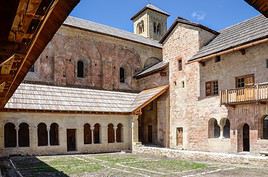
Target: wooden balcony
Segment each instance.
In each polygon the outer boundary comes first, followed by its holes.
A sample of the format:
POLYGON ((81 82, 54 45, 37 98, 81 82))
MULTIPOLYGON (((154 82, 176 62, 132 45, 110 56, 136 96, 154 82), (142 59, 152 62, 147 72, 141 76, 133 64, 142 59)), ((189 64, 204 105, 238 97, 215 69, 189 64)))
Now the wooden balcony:
POLYGON ((261 84, 256 84, 256 85, 244 88, 233 89, 225 90, 221 91, 220 95, 221 99, 221 105, 235 105, 249 103, 264 103, 268 102, 268 83, 263 83, 261 84))

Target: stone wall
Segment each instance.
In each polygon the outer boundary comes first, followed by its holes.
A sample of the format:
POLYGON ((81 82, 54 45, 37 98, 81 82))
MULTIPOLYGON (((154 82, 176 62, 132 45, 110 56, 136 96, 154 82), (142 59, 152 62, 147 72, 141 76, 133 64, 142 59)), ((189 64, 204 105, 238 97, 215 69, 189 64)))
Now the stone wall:
POLYGON ((126 40, 83 30, 72 27, 63 26, 59 30, 43 52, 35 64, 35 72, 28 74, 25 80, 28 81, 35 81, 58 85, 69 86, 87 87, 110 90, 139 90, 136 80, 132 78, 136 72, 142 69, 147 59, 154 57, 162 60, 162 49, 126 40), (85 78, 77 78, 77 61, 82 60, 85 64, 85 78), (126 83, 119 83, 119 70, 122 66, 126 72, 126 83))
POLYGON ((108 152, 112 152, 125 150, 127 151, 132 149, 132 141, 133 135, 132 130, 133 116, 129 115, 111 115, 81 114, 46 113, 2 112, 0 114, 0 152, 1 156, 5 156, 15 154, 41 155, 54 154, 68 154, 67 149, 67 145, 66 136, 67 129, 76 129, 76 147, 77 151, 70 153, 87 153, 108 152), (26 123, 29 125, 30 137, 30 147, 4 148, 4 125, 9 122, 14 124, 17 128, 20 123, 26 123), (57 123, 59 126, 59 146, 38 146, 37 141, 37 127, 39 123, 45 123, 49 127, 53 123, 57 123), (90 124, 92 128, 96 123, 99 123, 101 127, 100 144, 84 144, 84 130, 83 128, 86 123, 90 124), (108 124, 112 123, 116 127, 120 122, 123 126, 123 143, 108 143, 107 137, 108 137, 107 133, 108 124))

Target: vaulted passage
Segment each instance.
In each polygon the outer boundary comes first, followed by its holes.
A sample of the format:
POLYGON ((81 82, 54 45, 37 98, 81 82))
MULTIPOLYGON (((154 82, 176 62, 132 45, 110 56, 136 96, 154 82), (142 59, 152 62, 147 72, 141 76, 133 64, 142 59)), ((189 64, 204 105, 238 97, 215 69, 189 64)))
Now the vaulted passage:
POLYGON ((59 145, 59 128, 58 124, 54 123, 52 125, 51 123, 50 130, 50 145, 54 146, 59 145))
POLYGON ((48 133, 46 124, 42 123, 41 122, 38 126, 38 146, 47 146, 48 144, 48 133))
POLYGON ((16 132, 15 125, 11 123, 7 123, 6 125, 5 123, 4 130, 4 141, 5 147, 16 147, 16 143, 17 145, 16 140, 17 142, 16 136, 16 132))
POLYGON ((19 147, 28 147, 30 146, 29 133, 29 125, 26 123, 21 123, 19 126, 19 130, 18 134, 19 138, 19 147))
POLYGON ((113 124, 109 124, 108 127, 108 143, 114 143, 115 141, 114 127, 113 124))
POLYGON ((92 144, 92 137, 90 124, 85 124, 84 127, 84 144, 92 144))
POLYGON ((116 133, 116 142, 120 142, 118 143, 123 142, 123 125, 122 124, 118 124, 117 126, 116 133))

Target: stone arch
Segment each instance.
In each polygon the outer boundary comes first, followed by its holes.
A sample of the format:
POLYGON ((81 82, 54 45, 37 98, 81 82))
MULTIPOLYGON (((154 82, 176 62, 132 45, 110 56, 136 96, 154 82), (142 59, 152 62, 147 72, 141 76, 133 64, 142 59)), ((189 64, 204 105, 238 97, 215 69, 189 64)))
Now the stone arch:
POLYGON ((101 143, 100 136, 100 131, 101 127, 100 124, 96 123, 94 126, 94 144, 100 144, 101 143))
POLYGON ((208 138, 219 138, 220 136, 220 126, 218 124, 217 120, 215 118, 211 118, 208 122, 208 138))
POLYGON ((223 137, 226 138, 230 138, 230 126, 231 128, 230 122, 228 118, 224 118, 220 120, 220 126, 222 129, 223 133, 223 137))
POLYGON ((4 126, 4 146, 7 148, 12 147, 16 147, 17 143, 16 126, 12 123, 6 123, 4 126))
POLYGON ((147 68, 148 68, 162 61, 158 58, 154 57, 151 57, 147 59, 146 60, 144 64, 144 69, 147 68))
POLYGON ((29 130, 29 125, 26 123, 21 123, 19 126, 18 137, 19 143, 19 147, 29 147, 30 145, 29 130))
POLYGON ((114 143, 115 141, 115 139, 114 126, 111 122, 108 126, 108 130, 107 133, 108 131, 107 137, 108 135, 108 143, 114 143))
POLYGON ((48 144, 48 136, 47 125, 44 123, 39 123, 37 127, 38 141, 38 146, 47 146, 48 144))
POLYGON ((84 126, 84 144, 92 144, 92 137, 91 128, 90 124, 86 123, 84 126))
POLYGON ((50 127, 50 145, 54 146, 59 145, 59 125, 56 123, 52 123, 50 127))
POLYGON ((141 20, 137 25, 137 29, 136 29, 138 34, 140 34, 144 32, 145 31, 144 28, 144 20, 141 20))
POLYGON ((117 126, 116 133, 116 142, 120 142, 119 143, 123 142, 123 126, 120 122, 117 126))

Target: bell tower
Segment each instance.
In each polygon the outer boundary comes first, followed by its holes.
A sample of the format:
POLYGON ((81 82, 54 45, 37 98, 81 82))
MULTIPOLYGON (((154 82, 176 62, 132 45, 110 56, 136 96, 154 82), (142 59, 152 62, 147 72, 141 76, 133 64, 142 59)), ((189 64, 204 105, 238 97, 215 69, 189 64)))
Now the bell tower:
POLYGON ((169 16, 169 14, 163 10, 151 4, 148 4, 141 10, 130 19, 133 21, 134 29, 134 33, 155 40, 159 41, 164 35, 167 31, 167 19, 169 16))

